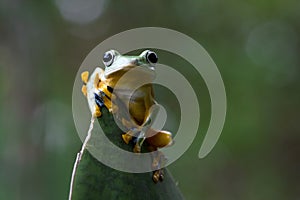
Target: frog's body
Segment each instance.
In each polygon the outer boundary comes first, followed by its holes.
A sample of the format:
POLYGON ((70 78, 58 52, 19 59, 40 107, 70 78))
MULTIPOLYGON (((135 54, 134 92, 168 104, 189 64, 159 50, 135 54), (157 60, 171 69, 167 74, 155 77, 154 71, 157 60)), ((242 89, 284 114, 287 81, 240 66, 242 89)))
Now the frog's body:
MULTIPOLYGON (((155 116, 153 109, 157 103, 154 99, 153 85, 149 83, 141 86, 136 89, 136 85, 142 80, 147 79, 152 80, 154 76, 154 65, 157 61, 157 57, 155 53, 147 50, 138 56, 123 56, 114 50, 110 50, 104 54, 103 61, 105 65, 105 71, 98 67, 97 67, 89 78, 88 72, 82 72, 82 81, 87 84, 83 86, 82 91, 87 97, 90 109, 93 115, 97 117, 101 117, 100 107, 104 106, 108 108, 110 112, 113 112, 128 131, 122 135, 123 140, 128 144, 133 138, 135 142, 134 152, 139 153, 143 142, 147 141, 149 151, 155 151, 160 148, 170 145, 172 142, 172 136, 170 132, 166 131, 158 131, 154 130, 149 126, 155 116), (125 81, 123 79, 121 86, 119 86, 118 82, 127 72, 137 67, 141 67, 141 69, 137 75, 127 77, 125 81)), ((160 163, 163 156, 156 152, 157 156, 153 157, 153 166, 154 170, 153 179, 156 182, 163 179, 163 175, 160 169, 160 163)))

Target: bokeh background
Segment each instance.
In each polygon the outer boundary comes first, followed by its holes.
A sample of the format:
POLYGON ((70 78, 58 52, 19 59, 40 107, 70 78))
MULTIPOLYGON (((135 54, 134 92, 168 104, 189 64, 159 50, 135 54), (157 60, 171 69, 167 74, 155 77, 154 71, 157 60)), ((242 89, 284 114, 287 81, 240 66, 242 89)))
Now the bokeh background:
MULTIPOLYGON (((219 0, 203 1, 187 0, 143 1, 89 0, 55 0, 49 1, 27 0, 0 1, 0 195, 0 199, 67 199, 70 176, 75 156, 81 145, 73 122, 71 105, 73 84, 78 68, 89 51, 106 38, 127 29, 146 26, 154 26, 170 28, 188 35, 199 42, 209 53, 219 68, 225 84, 228 101, 228 109, 226 122, 221 138, 209 156, 201 160, 196 157, 210 119, 210 103, 207 89, 201 77, 195 76, 183 60, 177 60, 166 52, 160 54, 161 62, 179 67, 191 81, 200 94, 201 120, 199 133, 193 144, 183 156, 169 167, 186 199, 300 199, 300 127, 299 123, 300 99, 300 11, 300 2, 296 0, 273 0, 261 1, 247 0, 243 1, 233 0, 223 1, 219 0)), ((158 94, 163 100, 165 94, 158 94)))

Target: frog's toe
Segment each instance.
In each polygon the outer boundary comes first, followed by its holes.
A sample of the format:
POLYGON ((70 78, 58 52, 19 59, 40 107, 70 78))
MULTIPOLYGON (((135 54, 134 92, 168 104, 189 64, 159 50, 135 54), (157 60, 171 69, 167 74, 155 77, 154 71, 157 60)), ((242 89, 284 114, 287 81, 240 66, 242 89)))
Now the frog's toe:
POLYGON ((125 143, 128 144, 129 144, 130 140, 131 142, 132 136, 130 134, 126 133, 121 135, 123 136, 122 137, 125 143))
POLYGON ((153 171, 152 179, 154 183, 157 183, 159 180, 159 174, 157 172, 159 171, 155 171, 154 173, 153 171))
POLYGON ((87 96, 87 89, 86 85, 83 85, 81 90, 84 95, 87 96))
POLYGON ((86 84, 88 81, 89 72, 87 71, 85 71, 81 73, 81 77, 82 81, 86 84))
POLYGON ((99 107, 96 105, 95 108, 94 116, 98 118, 99 117, 101 116, 101 112, 99 107))
POLYGON ((157 170, 153 172, 152 179, 154 182, 155 183, 160 182, 158 181, 163 181, 164 177, 163 170, 161 169, 159 170, 157 170))
POLYGON ((164 179, 164 175, 163 170, 159 170, 160 172, 159 176, 159 180, 162 182, 164 179))

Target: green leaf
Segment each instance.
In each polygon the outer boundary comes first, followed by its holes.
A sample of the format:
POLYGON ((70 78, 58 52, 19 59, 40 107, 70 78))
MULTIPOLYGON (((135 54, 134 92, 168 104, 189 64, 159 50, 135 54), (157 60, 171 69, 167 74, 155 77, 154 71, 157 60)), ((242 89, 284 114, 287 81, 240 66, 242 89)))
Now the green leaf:
MULTIPOLYGON (((128 173, 119 171, 111 168, 103 164, 91 155, 89 151, 85 150, 82 156, 82 158, 78 166, 75 178, 72 195, 72 200, 105 199, 122 199, 127 200, 144 199, 142 200, 153 199, 157 200, 161 199, 166 200, 170 199, 175 200, 180 199, 184 199, 181 193, 169 171, 165 169, 165 177, 163 181, 155 184, 152 180, 152 172, 144 173, 128 173)), ((101 111, 102 115, 98 120, 103 130, 112 142, 125 150, 132 151, 133 146, 125 144, 121 137, 122 132, 115 123, 112 115, 104 107, 101 111)), ((91 140, 89 141, 87 146, 96 144, 93 141, 94 137, 91 137, 91 140)), ((94 131, 93 134, 97 134, 94 131)))

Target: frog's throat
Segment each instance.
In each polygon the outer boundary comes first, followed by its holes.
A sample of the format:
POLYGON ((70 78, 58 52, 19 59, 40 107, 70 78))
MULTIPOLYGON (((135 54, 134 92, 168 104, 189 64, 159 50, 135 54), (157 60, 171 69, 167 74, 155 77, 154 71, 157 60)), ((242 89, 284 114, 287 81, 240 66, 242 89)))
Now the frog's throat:
POLYGON ((105 78, 109 78, 111 76, 116 75, 120 77, 126 73, 127 72, 135 68, 142 70, 147 73, 153 73, 155 70, 154 66, 150 66, 136 65, 132 64, 132 65, 125 66, 112 69, 106 68, 104 72, 104 76, 105 78))
POLYGON ((116 75, 117 72, 118 76, 121 76, 122 75, 131 69, 135 68, 137 66, 135 65, 129 65, 127 66, 116 67, 112 69, 108 68, 105 69, 104 73, 104 77, 107 78, 108 78, 113 75, 116 75))

